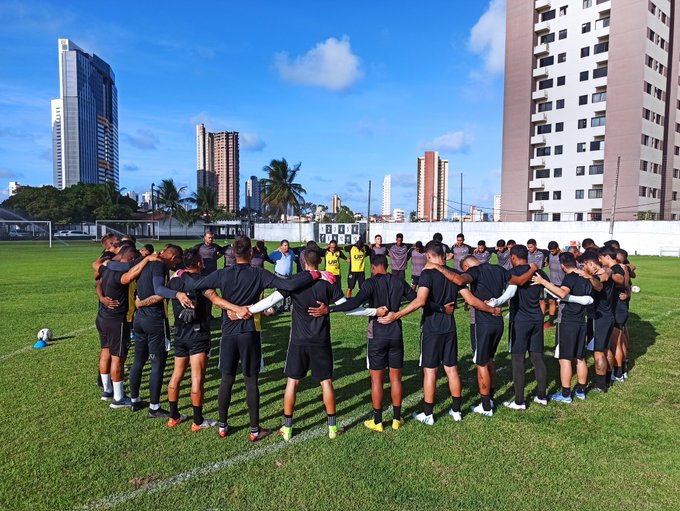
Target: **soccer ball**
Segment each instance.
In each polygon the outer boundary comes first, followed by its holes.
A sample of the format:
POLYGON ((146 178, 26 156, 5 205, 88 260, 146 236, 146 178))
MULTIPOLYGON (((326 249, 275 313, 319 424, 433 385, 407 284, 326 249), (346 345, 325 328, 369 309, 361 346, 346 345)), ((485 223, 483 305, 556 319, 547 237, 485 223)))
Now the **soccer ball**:
POLYGON ((53 336, 53 335, 52 331, 48 328, 44 328, 39 331, 37 335, 37 339, 40 341, 47 341, 45 342, 52 340, 53 336))
POLYGON ((631 291, 634 293, 638 293, 640 292, 640 288, 637 286, 632 286, 631 291))

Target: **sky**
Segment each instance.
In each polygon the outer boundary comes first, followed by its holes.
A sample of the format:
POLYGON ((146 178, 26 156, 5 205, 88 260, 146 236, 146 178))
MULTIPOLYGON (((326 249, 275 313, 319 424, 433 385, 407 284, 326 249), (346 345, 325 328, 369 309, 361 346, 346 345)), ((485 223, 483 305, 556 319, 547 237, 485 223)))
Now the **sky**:
POLYGON ((409 212, 416 209, 416 161, 427 150, 437 150, 449 163, 449 210, 458 209, 460 174, 464 176, 463 203, 490 208, 495 194, 500 192, 505 21, 505 0, 406 2, 315 2, 309 1, 197 2, 47 2, 3 0, 1 4, 0 59, 0 201, 6 199, 9 180, 31 185, 52 184, 51 100, 59 96, 57 38, 66 38, 108 62, 115 72, 119 106, 120 187, 142 193, 166 177, 194 192, 196 185, 196 123, 204 123, 209 131, 235 130, 240 132, 241 202, 247 176, 265 177, 262 168, 273 159, 286 158, 290 164, 301 163, 299 178, 309 202, 328 205, 334 192, 353 210, 366 212, 369 179, 372 183, 372 212, 380 211, 383 176, 392 175, 392 206, 409 212))

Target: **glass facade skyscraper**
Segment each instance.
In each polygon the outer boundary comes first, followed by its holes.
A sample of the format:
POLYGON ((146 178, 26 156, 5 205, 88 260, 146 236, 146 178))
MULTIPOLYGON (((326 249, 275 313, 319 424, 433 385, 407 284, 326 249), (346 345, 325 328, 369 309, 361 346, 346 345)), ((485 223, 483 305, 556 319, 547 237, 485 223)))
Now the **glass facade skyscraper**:
POLYGON ((114 74, 110 66, 99 57, 87 53, 68 39, 59 39, 60 98, 52 101, 53 154, 54 184, 60 190, 80 182, 95 184, 111 181, 119 188, 118 121, 117 94, 114 74))

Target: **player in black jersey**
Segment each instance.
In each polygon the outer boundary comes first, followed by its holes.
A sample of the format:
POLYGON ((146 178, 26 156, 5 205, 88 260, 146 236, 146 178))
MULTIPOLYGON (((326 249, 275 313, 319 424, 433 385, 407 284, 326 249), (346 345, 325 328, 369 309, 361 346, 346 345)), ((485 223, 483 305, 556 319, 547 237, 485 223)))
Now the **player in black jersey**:
POLYGON ((608 382, 616 380, 622 383, 623 379, 623 351, 621 347, 624 327, 627 320, 627 309, 624 314, 622 309, 619 305, 620 299, 620 295, 625 295, 627 304, 629 281, 626 275, 626 270, 617 262, 615 246, 619 244, 614 240, 610 240, 609 244, 604 246, 598 250, 598 256, 603 267, 608 268, 611 272, 611 278, 613 282, 613 287, 611 299, 611 307, 614 319, 614 325, 612 331, 612 336, 608 358, 609 367, 608 382), (618 351, 619 358, 615 357, 618 351), (617 322, 617 309, 619 313, 617 322))
POLYGON ((621 369, 621 374, 617 375, 615 370, 614 377, 619 381, 627 379, 628 352, 630 340, 630 334, 627 325, 629 306, 632 291, 631 282, 636 276, 635 267, 628 259, 628 252, 623 249, 616 249, 616 255, 617 261, 625 271, 627 284, 624 289, 619 292, 618 300, 615 311, 615 323, 621 328, 621 342, 618 343, 615 358, 621 369))

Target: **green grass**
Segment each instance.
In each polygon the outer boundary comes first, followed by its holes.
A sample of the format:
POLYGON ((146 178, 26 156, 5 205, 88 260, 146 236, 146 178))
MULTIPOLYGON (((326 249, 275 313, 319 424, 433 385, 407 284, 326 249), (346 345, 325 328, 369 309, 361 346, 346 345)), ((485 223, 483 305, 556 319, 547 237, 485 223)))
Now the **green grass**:
MULTIPOLYGON (((449 403, 444 379, 440 380, 435 411, 437 422, 431 429, 409 420, 401 431, 378 434, 364 429, 359 422, 371 411, 369 383, 365 363, 366 320, 333 315, 333 331, 339 420, 354 419, 346 434, 333 442, 321 434, 325 419, 319 387, 310 379, 302 383, 294 420, 298 441, 286 445, 276 436, 254 445, 247 441, 247 418, 242 381, 238 379, 230 419, 233 435, 221 441, 212 430, 192 435, 188 424, 170 431, 164 424, 124 410, 112 411, 101 401, 95 384, 98 344, 94 322, 97 304, 89 264, 100 252, 95 244, 79 243, 47 249, 44 244, 0 244, 3 275, 0 302, 0 509, 70 509, 116 502, 115 509, 472 509, 647 510, 678 509, 680 470, 680 352, 677 347, 680 297, 680 264, 673 258, 638 257, 632 261, 638 265, 640 291, 631 304, 632 357, 634 364, 629 380, 606 395, 593 395, 574 405, 531 406, 524 414, 501 409, 492 419, 466 414, 462 423, 453 423, 446 414, 449 403), (47 350, 31 350, 38 329, 50 326, 57 338, 47 350), (180 482, 172 477, 190 472, 195 475, 180 482), (123 494, 123 500, 102 500, 123 494)), ((277 428, 282 421, 283 369, 290 319, 284 316, 264 321, 263 343, 267 367, 261 378, 263 425, 277 428)), ((418 316, 413 314, 405 322, 406 363, 404 373, 407 419, 419 402, 422 381, 418 367, 418 316)), ((477 401, 476 380, 470 352, 467 313, 457 311, 464 410, 477 401)), ((499 401, 511 395, 509 361, 504 340, 499 352, 499 401)), ((216 418, 217 371, 213 357, 206 386, 206 416, 216 418)), ((553 332, 545 336, 551 389, 556 389, 557 363, 552 357, 553 332)), ((191 411, 186 381, 179 402, 185 413, 191 411)), ((533 374, 528 363, 528 391, 533 391, 533 374)), ((142 398, 148 388, 144 378, 142 398)))

